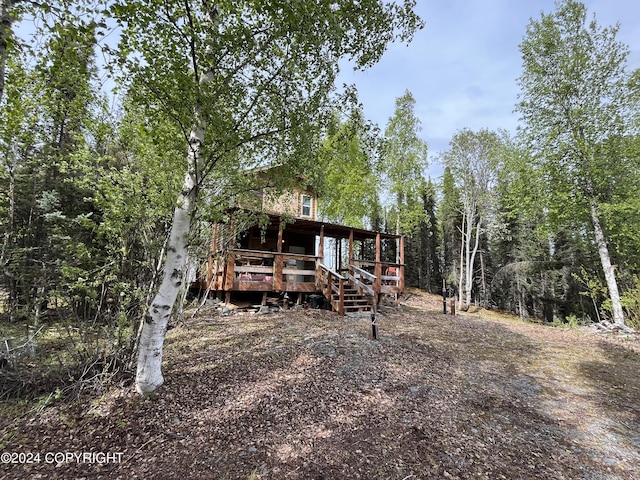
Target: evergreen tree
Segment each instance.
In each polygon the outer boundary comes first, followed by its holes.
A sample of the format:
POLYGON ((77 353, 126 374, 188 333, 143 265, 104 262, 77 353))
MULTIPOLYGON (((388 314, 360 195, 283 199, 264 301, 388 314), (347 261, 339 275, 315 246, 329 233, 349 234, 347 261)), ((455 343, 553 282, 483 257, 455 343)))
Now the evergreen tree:
POLYGON ((419 230, 420 246, 420 261, 418 262, 420 271, 419 287, 426 290, 439 293, 441 289, 442 275, 440 267, 440 261, 438 252, 440 243, 439 227, 436 212, 436 193, 434 184, 429 180, 424 186, 422 192, 422 202, 426 217, 426 221, 421 225, 419 230))
POLYGON ((462 221, 462 207, 460 201, 460 194, 455 184, 455 180, 450 167, 445 166, 444 173, 442 179, 442 196, 438 210, 439 223, 441 231, 441 246, 440 253, 443 275, 449 290, 451 294, 457 289, 456 280, 458 278, 459 260, 461 240, 461 233, 459 227, 462 221))

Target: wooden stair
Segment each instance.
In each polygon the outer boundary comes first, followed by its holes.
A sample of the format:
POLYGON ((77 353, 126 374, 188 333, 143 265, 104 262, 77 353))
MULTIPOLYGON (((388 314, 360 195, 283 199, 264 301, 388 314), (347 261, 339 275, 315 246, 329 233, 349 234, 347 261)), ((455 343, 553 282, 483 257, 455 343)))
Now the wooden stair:
POLYGON ((372 312, 372 300, 370 296, 360 294, 353 285, 349 284, 344 287, 344 305, 345 313, 349 313, 372 312))
MULTIPOLYGON (((357 291, 356 287, 349 282, 345 282, 344 289, 344 314, 355 313, 365 313, 373 311, 372 298, 371 296, 362 294, 357 291)), ((337 311, 336 305, 339 303, 339 295, 334 291, 330 300, 336 311, 337 311)))
POLYGON ((360 280, 361 277, 375 277, 367 272, 353 267, 349 267, 357 271, 357 276, 350 273, 346 276, 329 268, 320 263, 320 269, 322 273, 320 279, 319 289, 330 303, 333 310, 337 312, 341 315, 348 315, 363 314, 375 312, 375 300, 376 296, 372 288, 360 280))

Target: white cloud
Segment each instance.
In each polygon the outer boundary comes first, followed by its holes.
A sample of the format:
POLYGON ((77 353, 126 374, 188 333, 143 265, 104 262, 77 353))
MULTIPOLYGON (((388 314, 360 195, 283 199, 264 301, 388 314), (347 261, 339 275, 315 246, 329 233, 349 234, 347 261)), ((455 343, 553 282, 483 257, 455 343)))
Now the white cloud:
MULTIPOLYGON (((518 93, 517 79, 521 73, 521 59, 518 47, 525 35, 530 18, 538 19, 542 11, 553 12, 555 0, 526 1, 502 0, 471 1, 467 0, 419 0, 417 10, 426 22, 425 30, 419 32, 410 46, 392 45, 379 64, 366 72, 344 73, 343 81, 356 83, 367 116, 383 128, 394 110, 395 99, 409 89, 416 99, 416 112, 423 124, 423 133, 432 153, 446 150, 449 141, 456 131, 467 128, 476 130, 482 128, 515 130, 518 118, 514 111, 518 93)), ((622 24, 618 39, 631 47, 630 68, 640 68, 640 3, 623 0, 593 0, 584 2, 591 13, 595 12, 599 26, 614 25, 618 20, 622 24)))

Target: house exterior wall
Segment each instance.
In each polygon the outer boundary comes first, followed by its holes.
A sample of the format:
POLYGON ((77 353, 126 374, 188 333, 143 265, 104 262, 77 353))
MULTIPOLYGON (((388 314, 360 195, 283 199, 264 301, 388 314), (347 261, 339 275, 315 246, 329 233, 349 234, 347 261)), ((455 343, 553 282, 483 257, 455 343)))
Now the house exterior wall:
POLYGON ((275 195, 265 192, 262 197, 262 211, 266 213, 281 215, 289 215, 295 218, 303 218, 311 220, 316 220, 317 214, 317 197, 312 191, 294 187, 293 191, 284 193, 279 195, 275 195))

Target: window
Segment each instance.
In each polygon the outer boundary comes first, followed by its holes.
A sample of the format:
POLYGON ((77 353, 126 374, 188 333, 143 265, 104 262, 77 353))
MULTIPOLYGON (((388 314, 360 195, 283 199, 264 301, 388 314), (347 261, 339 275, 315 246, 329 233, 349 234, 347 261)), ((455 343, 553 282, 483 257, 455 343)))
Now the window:
POLYGON ((301 203, 302 205, 302 216, 311 217, 312 215, 312 200, 311 196, 303 194, 301 203))

